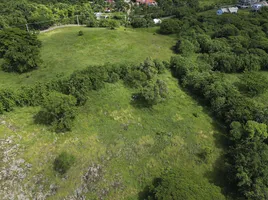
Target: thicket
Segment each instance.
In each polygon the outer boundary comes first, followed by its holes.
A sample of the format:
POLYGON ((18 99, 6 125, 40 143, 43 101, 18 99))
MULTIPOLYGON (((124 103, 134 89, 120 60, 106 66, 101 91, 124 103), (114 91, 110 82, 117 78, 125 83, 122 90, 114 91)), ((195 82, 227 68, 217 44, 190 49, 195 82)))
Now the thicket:
POLYGON ((267 130, 268 120, 268 110, 267 106, 256 102, 250 97, 263 93, 267 88, 267 81, 265 77, 254 73, 254 71, 267 70, 267 60, 268 56, 267 41, 267 18, 268 14, 267 9, 262 9, 260 12, 243 15, 234 15, 228 14, 220 16, 205 14, 195 15, 180 17, 162 23, 160 29, 162 33, 177 33, 179 40, 173 49, 180 55, 171 58, 170 66, 173 73, 184 87, 193 94, 201 99, 205 100, 218 120, 224 123, 230 134, 226 136, 229 140, 228 147, 230 148, 226 154, 226 164, 225 168, 227 177, 229 192, 233 192, 236 196, 235 198, 258 199, 268 199, 268 170, 267 166, 268 156, 267 130), (245 72, 241 77, 241 83, 238 87, 229 82, 222 76, 221 72, 229 73, 234 72, 245 72), (241 87, 243 92, 248 93, 248 97, 240 93, 241 87), (176 28, 176 23, 184 25, 176 28), (166 26, 168 24, 172 25, 173 27, 166 26), (177 30, 171 32, 168 30, 177 30))

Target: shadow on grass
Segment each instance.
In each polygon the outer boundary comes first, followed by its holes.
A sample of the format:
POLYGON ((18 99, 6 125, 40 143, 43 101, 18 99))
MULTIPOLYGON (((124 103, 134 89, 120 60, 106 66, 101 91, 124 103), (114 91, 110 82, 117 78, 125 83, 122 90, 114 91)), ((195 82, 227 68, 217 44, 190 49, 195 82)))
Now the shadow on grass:
POLYGON ((50 125, 50 120, 52 119, 49 119, 47 114, 43 111, 39 111, 33 118, 34 118, 34 123, 39 124, 46 125, 50 125))
POLYGON ((215 162, 213 166, 213 171, 210 171, 205 173, 205 177, 212 183, 221 188, 221 192, 227 197, 231 199, 236 199, 238 198, 237 193, 237 189, 236 185, 232 182, 231 182, 229 178, 231 175, 230 176, 231 171, 230 167, 227 162, 227 155, 225 154, 223 155, 221 155, 215 162))
POLYGON ((145 108, 150 109, 153 107, 147 103, 146 100, 142 97, 141 96, 139 93, 134 93, 133 95, 132 93, 132 98, 130 104, 134 107, 139 109, 143 109, 145 108))
POLYGON ((148 185, 144 187, 144 188, 140 193, 139 191, 139 195, 138 200, 153 200, 157 199, 155 197, 154 188, 155 188, 161 183, 162 179, 160 178, 154 178, 152 182, 151 186, 148 185))

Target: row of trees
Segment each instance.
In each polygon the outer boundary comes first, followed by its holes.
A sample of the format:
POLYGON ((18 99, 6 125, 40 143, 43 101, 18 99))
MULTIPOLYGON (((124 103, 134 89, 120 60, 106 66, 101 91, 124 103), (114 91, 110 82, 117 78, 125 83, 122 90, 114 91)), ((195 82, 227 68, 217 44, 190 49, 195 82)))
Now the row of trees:
MULTIPOLYGON (((181 56, 171 58, 171 67, 175 74, 179 79, 182 85, 195 95, 198 95, 207 101, 211 109, 218 118, 220 120, 224 122, 230 131, 228 138, 230 141, 229 152, 227 157, 229 164, 225 166, 227 167, 229 184, 235 186, 241 195, 249 199, 264 199, 268 198, 268 180, 266 174, 268 170, 266 166, 268 159, 266 137, 267 139, 268 108, 264 106, 257 104, 250 98, 245 97, 240 94, 236 87, 221 77, 221 75, 206 68, 199 64, 193 63, 186 58, 181 56)), ((259 85, 255 85, 256 89, 251 89, 255 83, 251 81, 254 74, 249 75, 245 74, 243 78, 249 81, 242 84, 251 91, 259 91, 259 85)))
POLYGON ((82 1, 70 3, 66 0, 65 3, 51 1, 51 3, 42 4, 33 2, 26 0, 19 1, 15 0, 8 1, 0 2, 1 15, 0 20, 0 28, 6 28, 15 26, 22 29, 26 29, 26 23, 30 29, 43 30, 56 23, 69 24, 76 23, 76 15, 79 15, 79 20, 81 24, 87 24, 90 20, 94 18, 93 10, 90 3, 88 1, 84 2, 82 1))
POLYGON ((12 111, 15 106, 41 106, 41 110, 36 116, 36 122, 39 123, 51 125, 52 129, 57 132, 71 131, 73 120, 75 119, 77 107, 85 104, 88 99, 88 92, 92 90, 98 90, 104 87, 105 83, 113 83, 121 79, 123 80, 127 86, 136 88, 138 93, 133 94, 139 98, 133 99, 136 101, 142 101, 145 106, 152 106, 163 101, 167 96, 167 85, 162 81, 157 79, 157 74, 161 73, 165 70, 165 66, 161 61, 148 59, 138 65, 91 66, 83 70, 74 72, 70 77, 57 80, 47 83, 38 83, 33 86, 25 86, 16 91, 7 89, 0 90, 0 113, 12 111))

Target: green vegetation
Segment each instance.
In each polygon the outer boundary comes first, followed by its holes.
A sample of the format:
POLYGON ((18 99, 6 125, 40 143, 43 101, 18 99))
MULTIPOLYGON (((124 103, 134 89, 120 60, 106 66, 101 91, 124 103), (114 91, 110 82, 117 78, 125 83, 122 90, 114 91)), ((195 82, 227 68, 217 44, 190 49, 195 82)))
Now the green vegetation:
POLYGON ((168 60, 173 52, 169 49, 175 41, 174 37, 155 35, 149 32, 122 28, 115 30, 110 30, 98 28, 89 28, 73 27, 71 28, 58 29, 47 33, 40 34, 38 38, 42 41, 41 56, 43 63, 39 68, 40 69, 22 75, 8 74, 0 70, 0 80, 1 78, 0 88, 7 87, 17 87, 23 85, 33 84, 38 81, 40 82, 44 82, 55 79, 55 78, 70 75, 74 70, 83 69, 90 65, 101 65, 105 63, 137 63, 141 62, 148 57, 157 58, 161 60, 168 60), (85 33, 82 37, 77 37, 77 33, 81 30, 85 33))
POLYGON ((9 72, 15 72, 22 73, 30 71, 40 66, 41 62, 40 56, 40 52, 41 42, 37 38, 36 34, 30 34, 25 31, 18 29, 5 29, 0 32, 0 47, 1 45, 0 53, 0 57, 5 59, 2 65, 2 70, 9 72))
MULTIPOLYGON (((130 6, 121 0, 117 0, 111 6, 112 11, 119 11, 107 19, 96 20, 93 16, 93 10, 101 10, 109 5, 100 0, 93 1, 92 6, 84 1, 76 1, 60 0, 43 4, 42 0, 25 1, 25 8, 13 1, 9 4, 11 12, 5 12, 0 21, 3 27, 12 26, 13 20, 18 19, 23 23, 33 20, 38 21, 43 15, 47 23, 33 23, 34 29, 42 30, 57 20, 62 21, 67 20, 75 16, 88 26, 105 28, 66 28, 40 34, 39 38, 42 42, 41 56, 44 61, 36 70, 22 74, 0 72, 0 78, 4 81, 0 87, 0 133, 3 162, 0 168, 0 174, 5 176, 0 180, 0 184, 5 190, 0 192, 0 198, 4 198, 10 194, 22 198, 26 195, 59 199, 222 199, 242 199, 263 200, 268 199, 268 109, 267 98, 268 40, 268 8, 263 8, 257 12, 244 11, 240 14, 224 14, 218 17, 213 10, 206 11, 215 7, 216 1, 208 5, 200 3, 196 0, 184 1, 158 1, 158 6, 134 5, 130 6), (153 25, 152 18, 168 16, 158 28, 147 28, 153 25), (144 27, 139 29, 123 28, 119 24, 134 27, 144 27), (121 12, 130 12, 129 18, 122 17, 121 12), (18 188, 15 184, 24 186, 18 188)), ((0 35, 3 69, 9 64, 13 71, 24 72, 37 67, 39 53, 31 53, 31 46, 40 47, 37 37, 22 30, 4 29, 0 35), (26 43, 26 51, 19 52, 26 43)))
MULTIPOLYGON (((174 167, 196 172, 208 184, 204 187, 212 187, 216 192, 220 189, 207 181, 207 175, 211 181, 221 179, 214 171, 214 167, 220 170, 223 165, 219 160, 222 153, 220 143, 222 134, 215 125, 212 119, 197 102, 178 87, 177 80, 172 77, 169 71, 156 77, 166 82, 169 92, 166 102, 155 105, 151 108, 141 107, 132 104, 131 98, 136 89, 126 87, 121 81, 112 84, 106 83, 104 88, 97 91, 93 90, 88 93, 88 100, 85 105, 78 107, 78 114, 75 119, 72 131, 65 134, 56 134, 50 131, 50 127, 35 124, 33 116, 40 111, 40 107, 28 107, 18 108, 14 111, 1 116, 8 123, 12 123, 18 134, 24 136, 16 142, 26 147, 25 151, 20 156, 32 164, 31 176, 41 174, 49 180, 43 184, 49 185, 53 183, 59 186, 57 194, 50 199, 59 199, 72 194, 81 183, 81 178, 87 171, 89 167, 100 165, 102 170, 98 172, 101 178, 92 183, 89 187, 93 187, 97 190, 87 193, 88 198, 100 195, 103 188, 109 188, 110 192, 104 196, 109 199, 120 198, 137 199, 140 192, 167 167, 174 167), (67 151, 75 157, 76 161, 66 173, 69 177, 64 181, 53 173, 53 159, 63 151, 67 151), (200 160, 198 153, 206 146, 211 147, 212 152, 207 162, 200 160), (119 183, 117 187, 112 186, 115 182, 119 183), (198 117, 194 117, 193 113, 197 113, 198 117)), ((1 124, 1 138, 7 133, 12 134, 12 130, 1 124)), ((33 186, 34 182, 24 180, 33 186)))
POLYGON ((42 123, 52 125, 53 129, 54 130, 58 132, 70 131, 72 126, 73 121, 75 117, 76 110, 75 106, 76 104, 76 100, 74 97, 65 95, 60 93, 53 92, 44 98, 44 102, 42 106, 41 110, 36 117, 37 121, 42 123))
POLYGON ((69 154, 65 152, 63 152, 55 158, 53 165, 53 169, 57 172, 61 174, 65 174, 70 168, 72 164, 73 165, 75 160, 74 156, 69 154))
POLYGON ((162 178, 157 178, 154 182, 147 194, 146 199, 170 200, 180 199, 191 200, 198 199, 202 200, 213 199, 225 199, 221 193, 219 189, 211 185, 206 181, 204 179, 200 178, 198 174, 184 170, 179 169, 175 170, 167 170, 162 174, 162 178))

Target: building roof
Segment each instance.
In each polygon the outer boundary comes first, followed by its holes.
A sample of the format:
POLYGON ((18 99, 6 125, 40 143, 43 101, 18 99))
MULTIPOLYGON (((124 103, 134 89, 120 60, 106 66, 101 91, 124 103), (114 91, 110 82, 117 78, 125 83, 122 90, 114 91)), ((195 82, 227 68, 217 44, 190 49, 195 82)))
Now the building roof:
POLYGON ((154 0, 136 0, 137 3, 146 4, 156 4, 156 1, 154 0))
POLYGON ((238 11, 238 7, 230 7, 228 8, 230 12, 231 13, 237 13, 238 11))
POLYGON ((222 12, 225 13, 229 13, 229 10, 226 8, 221 8, 222 12))

